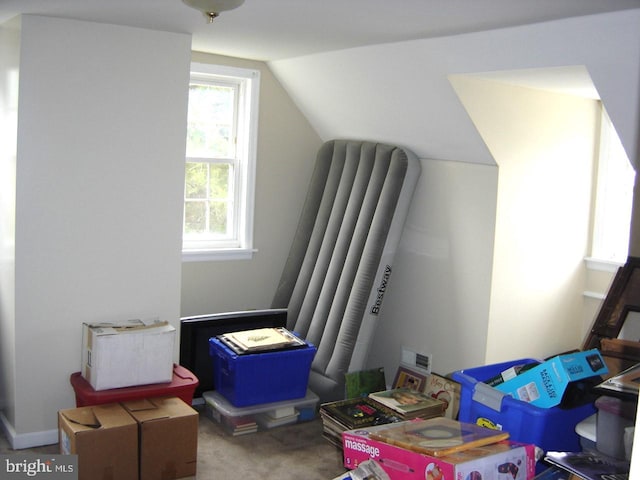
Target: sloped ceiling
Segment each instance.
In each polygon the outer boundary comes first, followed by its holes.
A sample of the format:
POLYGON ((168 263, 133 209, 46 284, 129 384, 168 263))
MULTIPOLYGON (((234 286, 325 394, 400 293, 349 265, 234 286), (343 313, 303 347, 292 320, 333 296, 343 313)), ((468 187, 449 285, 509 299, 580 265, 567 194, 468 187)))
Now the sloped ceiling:
POLYGON ((240 8, 224 13, 209 26, 202 15, 177 0, 1 0, 0 23, 20 13, 46 15, 192 34, 194 50, 266 61, 323 139, 348 136, 399 142, 415 150, 422 157, 487 164, 495 164, 447 80, 449 75, 461 74, 484 75, 495 80, 534 86, 600 95, 631 159, 638 157, 640 46, 640 0, 415 0, 404 0, 400 4, 381 0, 326 0, 319 2, 292 0, 246 0, 240 8), (567 68, 584 67, 589 75, 567 74, 567 68))
POLYGON ((559 20, 539 24, 445 37, 362 47, 270 62, 271 67, 323 139, 345 136, 398 142, 414 150, 420 157, 495 165, 494 161, 458 99, 448 79, 450 75, 483 75, 501 81, 524 82, 522 71, 533 73, 531 86, 544 84, 551 88, 556 80, 573 71, 581 81, 590 78, 594 85, 585 84, 589 95, 600 96, 632 161, 637 163, 640 95, 640 14, 638 10, 559 20))
POLYGON ((232 11, 225 12, 209 26, 202 15, 179 0, 1 0, 0 5, 0 23, 18 14, 35 14, 192 34, 194 50, 231 56, 269 61, 355 47, 423 38, 431 38, 542 22, 557 19, 588 15, 640 7, 640 0, 406 0, 399 2, 385 0, 324 0, 320 1, 300 0, 246 0, 242 6, 232 11))

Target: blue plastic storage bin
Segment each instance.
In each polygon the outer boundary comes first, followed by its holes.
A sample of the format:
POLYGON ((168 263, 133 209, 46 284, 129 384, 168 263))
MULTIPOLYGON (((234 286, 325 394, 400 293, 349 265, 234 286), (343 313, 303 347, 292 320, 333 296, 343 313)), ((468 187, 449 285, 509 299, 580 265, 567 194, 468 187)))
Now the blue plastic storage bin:
POLYGON ((305 341, 306 347, 284 350, 239 355, 215 337, 211 337, 209 341, 209 350, 213 362, 215 390, 222 394, 234 407, 242 407, 293 399, 302 398, 306 395, 311 364, 317 350, 315 346, 305 341))
POLYGON ((462 370, 453 373, 452 378, 462 384, 459 418, 461 422, 473 423, 508 431, 512 440, 536 445, 546 451, 581 451, 580 439, 574 428, 578 423, 595 413, 595 405, 590 403, 570 409, 564 409, 559 407, 541 408, 516 399, 482 383, 515 365, 539 362, 532 359, 521 359, 514 361, 462 370))

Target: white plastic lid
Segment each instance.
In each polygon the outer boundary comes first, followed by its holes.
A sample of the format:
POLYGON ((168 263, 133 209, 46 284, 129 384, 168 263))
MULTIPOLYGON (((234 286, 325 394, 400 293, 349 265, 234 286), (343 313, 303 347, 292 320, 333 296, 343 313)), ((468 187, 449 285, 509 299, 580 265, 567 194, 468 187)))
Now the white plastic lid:
POLYGON ((593 414, 577 424, 575 428, 576 433, 582 437, 593 442, 596 442, 596 428, 597 414, 593 414))

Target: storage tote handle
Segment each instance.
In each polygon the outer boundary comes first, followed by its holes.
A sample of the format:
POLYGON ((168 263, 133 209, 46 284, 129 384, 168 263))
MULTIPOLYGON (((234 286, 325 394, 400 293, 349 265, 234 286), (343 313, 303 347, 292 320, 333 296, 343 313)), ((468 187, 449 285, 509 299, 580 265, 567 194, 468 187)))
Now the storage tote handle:
POLYGON ((473 400, 494 410, 500 412, 503 398, 506 394, 484 383, 479 382, 474 385, 474 391, 472 397, 473 400))

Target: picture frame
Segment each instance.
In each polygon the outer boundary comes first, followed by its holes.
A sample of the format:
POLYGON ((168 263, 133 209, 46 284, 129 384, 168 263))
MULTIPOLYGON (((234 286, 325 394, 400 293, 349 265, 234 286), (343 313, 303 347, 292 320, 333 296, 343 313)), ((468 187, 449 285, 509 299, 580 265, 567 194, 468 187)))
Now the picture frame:
POLYGON ((397 369, 392 388, 407 388, 417 392, 423 392, 428 376, 417 371, 401 365, 397 369))
POLYGON ((422 392, 447 404, 445 411, 444 416, 456 420, 459 414, 462 385, 458 382, 450 378, 431 372, 424 388, 422 392))
POLYGON ((631 361, 640 362, 640 349, 633 344, 640 345, 640 302, 640 257, 628 257, 626 264, 619 268, 613 280, 604 302, 584 343, 583 349, 599 348, 604 355, 631 361))

